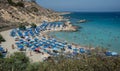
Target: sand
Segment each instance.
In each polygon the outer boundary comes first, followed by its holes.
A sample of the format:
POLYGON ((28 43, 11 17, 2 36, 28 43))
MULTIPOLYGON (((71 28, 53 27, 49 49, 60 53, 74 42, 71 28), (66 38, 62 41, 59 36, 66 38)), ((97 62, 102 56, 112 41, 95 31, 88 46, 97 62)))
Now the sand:
MULTIPOLYGON (((5 38, 6 42, 2 42, 1 45, 4 49, 8 49, 8 54, 6 55, 6 57, 9 57, 10 55, 13 54, 14 52, 20 52, 16 45, 15 45, 15 42, 16 42, 14 38, 10 36, 10 32, 11 30, 2 31, 2 32, 0 32, 1 35, 3 36, 3 38, 5 38), (14 45, 15 49, 12 48, 12 43, 14 45)), ((21 51, 24 52, 26 54, 26 56, 28 56, 30 59, 31 62, 40 62, 43 61, 45 58, 49 57, 50 55, 46 53, 44 53, 44 55, 42 53, 36 53, 36 52, 34 52, 28 49, 28 47, 26 51, 21 51)), ((61 31, 61 30, 69 30, 68 27, 65 28, 63 29, 63 28, 56 28, 56 29, 52 29, 52 30, 46 30, 46 31, 41 32, 40 34, 42 34, 39 36, 39 38, 42 38, 40 37, 41 35, 46 37, 50 37, 50 36, 48 36, 48 33, 52 31, 61 31), (67 28, 67 29, 66 28, 67 28)), ((66 51, 65 52, 71 52, 72 51, 66 48, 66 51)), ((76 48, 76 45, 72 44, 72 47, 76 48)), ((85 48, 78 45, 77 48, 85 48)))
MULTIPOLYGON (((14 52, 21 52, 17 49, 17 46, 15 45, 15 39, 13 37, 10 36, 10 32, 11 30, 7 30, 7 31, 0 32, 0 34, 5 38, 6 42, 2 42, 1 45, 5 49, 7 48, 8 49, 8 53, 7 54, 6 57, 9 57, 10 55, 13 54, 14 52), (12 44, 14 45, 15 49, 12 49, 12 44)), ((26 56, 28 56, 29 57, 31 62, 40 62, 40 61, 43 61, 44 58, 50 56, 47 53, 44 53, 44 55, 41 54, 41 53, 36 53, 36 52, 30 51, 30 50, 22 51, 26 53, 26 56), (31 55, 30 55, 30 52, 31 52, 31 55), (32 56, 31 55, 32 55, 32 56)))

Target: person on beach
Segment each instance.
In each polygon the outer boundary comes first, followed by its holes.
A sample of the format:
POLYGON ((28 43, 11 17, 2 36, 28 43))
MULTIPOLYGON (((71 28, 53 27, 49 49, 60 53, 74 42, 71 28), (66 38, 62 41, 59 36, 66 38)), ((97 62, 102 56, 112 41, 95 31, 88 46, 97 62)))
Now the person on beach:
POLYGON ((44 55, 43 51, 42 54, 43 55, 44 55))
POLYGON ((5 52, 7 53, 8 51, 7 47, 5 52))
POLYGON ((15 48, 13 43, 12 45, 12 49, 14 49, 15 48))

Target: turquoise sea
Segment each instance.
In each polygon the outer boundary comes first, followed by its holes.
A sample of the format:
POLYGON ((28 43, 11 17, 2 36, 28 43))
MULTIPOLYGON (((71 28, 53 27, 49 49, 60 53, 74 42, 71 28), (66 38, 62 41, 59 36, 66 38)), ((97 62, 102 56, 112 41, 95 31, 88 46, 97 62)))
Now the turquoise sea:
POLYGON ((53 36, 54 36, 59 39, 68 41, 70 43, 74 43, 78 44, 82 46, 86 46, 101 47, 107 48, 112 51, 115 51, 120 53, 120 14, 119 12, 101 13, 85 12, 87 13, 83 12, 85 13, 80 12, 76 12, 69 14, 63 16, 65 17, 69 17, 71 22, 72 22, 73 25, 78 26, 83 28, 79 28, 77 32, 51 32, 50 35, 53 36), (89 22, 83 23, 75 23, 81 19, 85 19, 89 22))

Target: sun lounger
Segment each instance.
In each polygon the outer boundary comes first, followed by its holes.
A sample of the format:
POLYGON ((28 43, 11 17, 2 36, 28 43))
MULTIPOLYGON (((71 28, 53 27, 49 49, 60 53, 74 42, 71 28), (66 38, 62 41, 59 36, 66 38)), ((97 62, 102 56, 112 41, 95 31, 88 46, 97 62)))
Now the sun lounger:
POLYGON ((14 31, 13 29, 10 33, 10 36, 15 37, 16 35, 15 29, 14 31))
POLYGON ((84 48, 80 48, 80 53, 85 53, 85 52, 84 48))
POLYGON ((17 32, 19 36, 19 37, 23 37, 23 35, 21 31, 19 30, 17 30, 17 32))

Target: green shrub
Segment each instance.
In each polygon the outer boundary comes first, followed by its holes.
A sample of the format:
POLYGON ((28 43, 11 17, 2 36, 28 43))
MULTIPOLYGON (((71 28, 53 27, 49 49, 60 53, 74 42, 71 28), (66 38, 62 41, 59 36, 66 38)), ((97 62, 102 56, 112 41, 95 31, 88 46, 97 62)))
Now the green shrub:
POLYGON ((35 12, 38 12, 38 9, 36 7, 32 7, 31 10, 35 12))
POLYGON ((39 62, 37 63, 33 63, 29 64, 27 68, 26 67, 26 71, 40 71, 40 66, 39 68, 40 64, 39 62))
POLYGON ((26 30, 26 26, 22 24, 20 24, 19 27, 20 30, 26 30))
POLYGON ((15 6, 24 7, 24 3, 20 2, 18 2, 16 3, 11 0, 7 0, 10 5, 15 6))
POLYGON ((0 51, 0 58, 3 58, 3 55, 0 51))
POLYGON ((19 1, 16 5, 16 6, 23 7, 24 7, 24 3, 20 2, 19 1))
POLYGON ((32 23, 31 26, 31 28, 36 28, 38 26, 34 23, 32 23))
POLYGON ((0 42, 5 42, 5 40, 1 34, 0 37, 0 42))
POLYGON ((16 2, 15 4, 12 0, 7 0, 10 5, 15 6, 16 6, 16 2))

